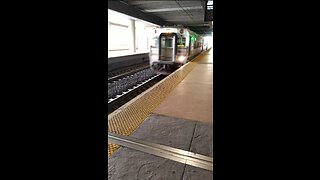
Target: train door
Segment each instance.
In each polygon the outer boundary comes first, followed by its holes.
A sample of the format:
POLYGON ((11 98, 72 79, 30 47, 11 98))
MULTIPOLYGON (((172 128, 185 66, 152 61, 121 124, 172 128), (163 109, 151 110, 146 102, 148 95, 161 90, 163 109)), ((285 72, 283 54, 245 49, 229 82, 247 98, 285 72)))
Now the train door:
POLYGON ((160 46, 159 51, 160 49, 159 56, 159 60, 166 61, 175 61, 175 56, 177 52, 176 53, 177 49, 176 47, 177 41, 177 35, 174 33, 161 33, 159 39, 160 37, 160 46))

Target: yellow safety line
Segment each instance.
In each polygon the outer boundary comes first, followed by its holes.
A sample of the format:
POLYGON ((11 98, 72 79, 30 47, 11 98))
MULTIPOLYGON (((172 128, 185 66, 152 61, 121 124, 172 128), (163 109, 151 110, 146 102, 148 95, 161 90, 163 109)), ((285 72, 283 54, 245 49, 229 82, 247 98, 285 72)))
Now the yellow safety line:
MULTIPOLYGON (((112 113, 108 118, 108 132, 116 133, 122 135, 128 136, 137 129, 142 122, 156 109, 167 96, 193 69, 201 59, 206 53, 202 53, 184 66, 176 71, 160 82, 158 83, 141 96, 132 100, 126 104, 122 107, 120 107, 121 111, 117 111, 116 113, 112 113)), ((119 148, 119 145, 112 144, 108 144, 108 158, 119 148)))

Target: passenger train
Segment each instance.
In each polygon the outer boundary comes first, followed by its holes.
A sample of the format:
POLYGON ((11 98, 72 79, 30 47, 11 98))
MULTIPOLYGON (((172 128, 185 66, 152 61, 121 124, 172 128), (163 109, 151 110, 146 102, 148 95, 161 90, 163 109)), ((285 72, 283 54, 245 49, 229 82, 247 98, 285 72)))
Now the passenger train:
POLYGON ((161 74, 168 74, 185 64, 195 56, 202 52, 202 51, 207 49, 206 44, 205 46, 204 38, 190 30, 186 28, 182 27, 162 27, 154 30, 154 35, 151 43, 149 56, 150 62, 150 67, 158 73, 161 74))

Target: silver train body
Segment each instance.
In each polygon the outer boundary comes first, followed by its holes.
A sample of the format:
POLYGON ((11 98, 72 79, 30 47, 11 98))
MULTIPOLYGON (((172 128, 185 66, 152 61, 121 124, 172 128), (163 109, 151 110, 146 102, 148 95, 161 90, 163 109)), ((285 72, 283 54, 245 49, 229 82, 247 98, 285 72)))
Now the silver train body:
POLYGON ((186 28, 180 27, 182 28, 176 27, 163 27, 155 29, 155 33, 151 43, 149 56, 150 62, 150 67, 158 73, 163 74, 168 74, 185 64, 195 56, 208 48, 204 44, 204 40, 201 36, 186 28))

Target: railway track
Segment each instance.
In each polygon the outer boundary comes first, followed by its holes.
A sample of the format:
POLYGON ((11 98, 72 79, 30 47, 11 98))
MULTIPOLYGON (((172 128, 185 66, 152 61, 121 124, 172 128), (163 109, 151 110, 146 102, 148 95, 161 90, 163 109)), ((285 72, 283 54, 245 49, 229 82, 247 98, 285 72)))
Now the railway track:
POLYGON ((117 78, 115 77, 120 76, 127 73, 140 71, 142 70, 150 67, 149 64, 150 63, 143 63, 141 64, 135 65, 128 67, 120 68, 111 72, 108 72, 108 80, 113 78, 117 78))
POLYGON ((156 75, 149 80, 137 86, 132 89, 130 89, 126 92, 119 96, 114 99, 110 100, 108 103, 108 114, 112 113, 114 111, 132 99, 148 89, 158 82, 163 79, 163 76, 161 75, 156 75))
POLYGON ((105 103, 107 101, 108 114, 112 113, 113 111, 117 109, 124 104, 140 94, 164 78, 166 76, 156 74, 153 70, 152 70, 148 68, 147 69, 143 69, 137 72, 128 72, 124 74, 113 77, 109 82, 109 78, 108 81, 108 92, 107 99, 105 99, 105 103))
POLYGON ((118 80, 123 78, 127 76, 135 74, 135 73, 143 70, 151 68, 148 66, 150 65, 143 65, 145 66, 140 66, 135 69, 129 69, 126 71, 120 71, 123 73, 115 73, 111 75, 110 76, 109 78, 108 76, 108 83, 111 83, 118 80))

